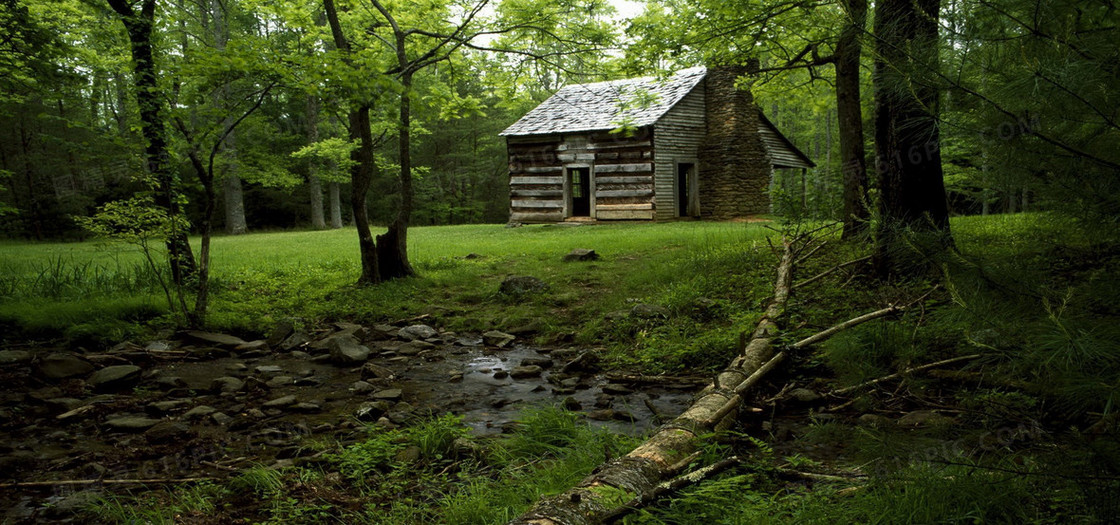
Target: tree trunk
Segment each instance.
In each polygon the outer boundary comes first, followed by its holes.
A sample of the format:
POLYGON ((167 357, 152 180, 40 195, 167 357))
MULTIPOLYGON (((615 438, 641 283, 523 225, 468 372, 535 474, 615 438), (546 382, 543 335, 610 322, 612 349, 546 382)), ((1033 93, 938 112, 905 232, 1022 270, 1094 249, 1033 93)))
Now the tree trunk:
POLYGON ((328 183, 328 187, 330 222, 331 229, 340 229, 343 227, 341 210, 340 187, 340 183, 332 181, 328 183))
POLYGON ((939 0, 883 0, 877 4, 875 18, 877 52, 874 75, 876 116, 875 121, 876 167, 880 197, 874 264, 879 276, 886 276, 901 271, 900 265, 908 248, 906 236, 916 233, 931 234, 933 245, 943 247, 950 244, 948 212, 941 163, 939 132, 937 120, 939 92, 930 79, 937 66, 937 40, 939 0))
MULTIPOLYGON (((370 103, 363 101, 351 101, 351 108, 348 114, 350 140, 358 143, 358 148, 351 153, 351 157, 354 162, 351 171, 351 202, 356 226, 359 238, 359 248, 361 264, 361 274, 358 280, 358 285, 368 285, 380 282, 380 277, 377 245, 370 231, 366 204, 365 200, 371 183, 375 167, 373 151, 373 141, 370 126, 370 103)), ((324 9, 336 47, 344 54, 344 60, 349 64, 351 47, 342 30, 334 0, 323 0, 324 9)))
MULTIPOLYGON (((402 91, 400 99, 399 134, 399 153, 401 196, 397 217, 390 225, 387 232, 377 238, 381 280, 387 280, 415 275, 409 262, 407 252, 407 232, 411 215, 413 196, 410 147, 410 92, 412 84, 412 73, 406 69, 402 76, 402 91)), ((397 36, 398 53, 403 56, 405 45, 403 36, 397 36)))
MULTIPOLYGON (((128 0, 108 0, 109 4, 121 19, 129 36, 133 71, 133 79, 140 116, 142 134, 145 140, 145 159, 148 171, 155 180, 154 185, 156 203, 166 209, 170 217, 179 217, 178 190, 174 173, 169 164, 166 134, 166 124, 163 119, 161 93, 159 88, 153 50, 152 33, 154 24, 155 0, 143 0, 140 12, 135 12, 128 0)), ((197 269, 186 232, 177 229, 168 234, 167 244, 173 281, 178 285, 182 285, 196 274, 197 269)))
POLYGON ((727 369, 716 376, 715 382, 703 390, 687 410, 628 454, 602 466, 573 489, 554 497, 541 500, 533 508, 511 523, 521 525, 591 524, 600 522, 612 512, 612 501, 627 501, 649 492, 660 482, 685 467, 692 453, 700 444, 700 436, 726 426, 733 420, 743 395, 735 389, 744 384, 774 356, 772 345, 778 331, 777 321, 783 317, 792 282, 794 251, 787 241, 778 269, 773 298, 744 350, 727 369))
POLYGON ((867 199, 867 177, 861 104, 860 61, 862 47, 860 38, 866 24, 867 0, 843 0, 842 4, 849 21, 842 30, 835 54, 837 119, 839 130, 841 173, 843 182, 843 227, 842 238, 849 239, 863 234, 867 229, 869 214, 867 199))
MULTIPOLYGON (((316 160, 308 158, 308 181, 311 221, 313 229, 321 230, 326 228, 323 205, 322 185, 318 175, 316 160)), ((314 144, 319 140, 318 127, 318 116, 319 110, 318 99, 313 95, 308 95, 306 114, 308 144, 314 144)))
MULTIPOLYGON (((228 169, 222 182, 226 232, 231 235, 239 235, 247 232, 242 182, 238 175, 236 142, 234 132, 230 132, 222 144, 222 153, 228 160, 228 169)), ((219 0, 210 0, 209 11, 213 21, 214 48, 219 53, 223 53, 226 48, 230 33, 225 5, 219 0)), ((215 107, 220 107, 230 99, 228 83, 214 93, 215 107)), ((223 127, 228 127, 231 122, 231 116, 223 123, 223 127)))

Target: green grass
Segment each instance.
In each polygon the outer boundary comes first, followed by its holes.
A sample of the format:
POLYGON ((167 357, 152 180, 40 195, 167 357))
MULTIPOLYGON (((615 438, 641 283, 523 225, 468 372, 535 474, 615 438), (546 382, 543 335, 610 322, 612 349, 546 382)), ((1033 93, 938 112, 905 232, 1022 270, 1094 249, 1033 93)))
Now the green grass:
MULTIPOLYGON (((763 238, 772 232, 756 225, 696 222, 658 224, 624 224, 589 226, 531 226, 511 229, 498 225, 483 225, 412 228, 409 233, 410 258, 420 276, 365 288, 354 286, 358 273, 357 244, 353 230, 267 233, 213 239, 211 328, 248 336, 263 335, 280 318, 297 318, 308 324, 342 320, 371 323, 429 314, 441 328, 463 332, 534 326, 541 341, 565 341, 610 346, 616 359, 638 366, 658 365, 665 370, 679 368, 699 355, 711 355, 713 367, 733 345, 733 338, 700 337, 709 323, 722 326, 751 317, 754 307, 768 292, 765 282, 773 264, 763 238), (631 308, 636 301, 658 303, 674 311, 672 322, 607 322, 607 313, 631 308), (549 283, 549 291, 522 299, 499 296, 499 282, 511 275, 532 275, 549 283), (595 249, 603 259, 590 263, 562 263, 562 256, 575 248, 595 249), (656 347, 661 354, 633 355, 633 349, 656 347)), ((80 325, 82 334, 102 332, 105 345, 138 333, 145 326, 161 328, 173 324, 156 278, 145 274, 143 261, 135 246, 102 243, 26 244, 6 243, 0 256, 0 323, 26 336, 70 335, 80 325)))

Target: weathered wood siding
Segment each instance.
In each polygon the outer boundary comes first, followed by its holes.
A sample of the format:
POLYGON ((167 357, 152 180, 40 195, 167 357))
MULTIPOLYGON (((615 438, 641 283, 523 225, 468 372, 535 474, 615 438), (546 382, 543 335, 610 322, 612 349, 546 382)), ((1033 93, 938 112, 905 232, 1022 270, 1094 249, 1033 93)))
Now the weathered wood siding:
MULTIPOLYGON (((706 132, 705 105, 705 92, 704 83, 702 82, 655 123, 654 137, 655 187, 656 197, 654 202, 656 209, 656 218, 660 220, 671 219, 678 216, 676 162, 696 163, 698 158, 698 150, 704 140, 706 132)), ((703 174, 699 174, 700 184, 703 185, 703 174)))
POLYGON ((653 136, 649 127, 642 127, 629 137, 607 132, 597 132, 591 135, 591 147, 594 154, 594 163, 592 178, 593 196, 592 216, 599 220, 652 220, 654 207, 653 152, 653 136))
POLYGON ((516 222, 555 222, 563 220, 565 207, 563 169, 562 165, 557 155, 557 151, 562 139, 560 135, 541 135, 543 136, 507 137, 510 180, 510 220, 516 222))
POLYGON ((571 216, 570 182, 567 176, 567 168, 590 167, 590 217, 601 220, 653 219, 653 166, 652 137, 649 128, 641 128, 632 136, 626 137, 606 132, 576 133, 560 135, 507 137, 511 197, 510 220, 516 222, 560 222, 571 216))
POLYGON ((760 124, 759 130, 762 140, 768 151, 774 168, 778 169, 795 168, 807 168, 814 167, 812 163, 806 161, 793 147, 787 140, 783 138, 770 122, 763 118, 760 124))

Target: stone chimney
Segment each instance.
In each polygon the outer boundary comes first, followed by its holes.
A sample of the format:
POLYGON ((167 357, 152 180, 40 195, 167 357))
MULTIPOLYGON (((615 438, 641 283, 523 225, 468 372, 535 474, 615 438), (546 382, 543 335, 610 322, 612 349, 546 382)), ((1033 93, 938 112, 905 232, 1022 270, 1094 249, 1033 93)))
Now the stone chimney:
POLYGON ((707 133, 699 152, 701 217, 722 220, 768 213, 770 209, 768 191, 771 179, 772 165, 766 148, 759 133, 760 119, 758 110, 749 91, 736 89, 735 80, 749 72, 748 66, 721 66, 710 68, 705 79, 707 122, 707 133))

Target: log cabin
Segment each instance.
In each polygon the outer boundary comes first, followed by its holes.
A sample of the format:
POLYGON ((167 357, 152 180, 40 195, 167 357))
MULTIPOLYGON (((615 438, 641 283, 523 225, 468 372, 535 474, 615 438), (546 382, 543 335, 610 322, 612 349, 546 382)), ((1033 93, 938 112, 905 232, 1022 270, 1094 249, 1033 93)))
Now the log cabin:
POLYGON ((506 137, 510 180, 510 223, 530 223, 576 221, 708 219, 717 220, 739 219, 770 212, 769 187, 775 169, 807 169, 815 165, 760 112, 749 92, 736 88, 735 81, 747 71, 742 68, 694 68, 682 70, 665 79, 640 78, 566 86, 499 134, 506 137))

